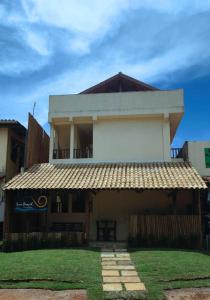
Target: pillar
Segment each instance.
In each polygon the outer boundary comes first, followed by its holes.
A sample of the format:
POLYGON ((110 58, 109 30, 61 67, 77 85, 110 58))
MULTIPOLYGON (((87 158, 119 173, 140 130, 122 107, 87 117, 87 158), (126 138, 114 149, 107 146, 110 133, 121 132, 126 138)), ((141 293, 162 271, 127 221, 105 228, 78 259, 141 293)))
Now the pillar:
POLYGON ((70 159, 73 159, 74 157, 74 124, 72 121, 70 128, 70 159))

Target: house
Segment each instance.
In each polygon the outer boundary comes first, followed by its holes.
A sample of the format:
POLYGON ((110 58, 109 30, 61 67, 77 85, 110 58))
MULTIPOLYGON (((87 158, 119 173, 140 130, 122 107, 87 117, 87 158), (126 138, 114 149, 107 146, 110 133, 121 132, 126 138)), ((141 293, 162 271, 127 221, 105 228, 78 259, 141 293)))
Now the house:
POLYGON ((13 120, 0 120, 0 238, 2 238, 4 215, 4 197, 3 188, 6 182, 7 182, 21 171, 21 168, 28 168, 37 163, 48 162, 49 156, 49 137, 33 116, 29 112, 28 119, 28 129, 27 129, 17 121, 13 120))
POLYGON ((25 141, 26 133, 26 128, 21 124, 17 121, 13 120, 0 120, 0 240, 2 235, 4 216, 4 204, 3 185, 13 177, 20 172, 20 168, 23 166, 24 162, 25 141))
POLYGON ((171 149, 170 147, 184 113, 183 90, 160 90, 126 75, 120 73, 78 94, 68 95, 54 95, 49 97, 49 122, 51 126, 49 164, 37 164, 10 180, 5 186, 6 198, 6 219, 4 231, 4 239, 7 244, 18 243, 19 247, 50 246, 103 242, 128 242, 140 245, 158 245, 200 247, 202 242, 201 201, 201 194, 206 188, 206 184, 198 173, 183 156, 180 149, 171 149))

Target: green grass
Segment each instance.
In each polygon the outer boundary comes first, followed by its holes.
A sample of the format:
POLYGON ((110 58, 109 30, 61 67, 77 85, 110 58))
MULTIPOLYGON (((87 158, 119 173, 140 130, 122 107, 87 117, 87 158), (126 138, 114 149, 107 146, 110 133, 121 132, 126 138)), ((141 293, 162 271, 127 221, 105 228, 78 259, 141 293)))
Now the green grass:
POLYGON ((164 299, 163 289, 196 287, 201 287, 210 286, 210 256, 204 253, 185 250, 155 250, 146 249, 142 250, 132 250, 131 255, 141 279, 145 284, 148 291, 148 296, 150 300, 155 300, 164 299))
POLYGON ((6 253, 0 253, 0 288, 46 288, 58 290, 67 289, 87 289, 88 293, 88 299, 93 300, 99 300, 102 298, 101 283, 101 275, 100 252, 88 249, 57 249, 55 250, 39 250, 18 252, 6 253), (24 280, 21 282, 1 282, 6 279, 19 280, 24 280), (41 281, 35 281, 23 282, 28 279, 41 279, 41 281), (49 279, 52 279, 56 281, 46 281, 49 279))
MULTIPOLYGON (((66 289, 88 289, 88 300, 98 300, 102 299, 102 292, 100 252, 93 249, 83 249, 79 248, 77 249, 36 250, 29 251, 6 253, 0 252, 0 288, 43 288, 59 290, 66 289), (40 281, 31 280, 27 282, 28 279, 39 279, 40 281), (3 280, 10 280, 4 283, 3 280), (17 282, 14 280, 21 280, 17 282)), ((131 255, 137 269, 142 280, 145 284, 148 291, 150 300, 155 300, 164 299, 164 289, 189 287, 195 287, 210 286, 210 280, 204 277, 210 277, 210 257, 204 253, 193 251, 163 250, 137 249, 131 251, 131 255)))

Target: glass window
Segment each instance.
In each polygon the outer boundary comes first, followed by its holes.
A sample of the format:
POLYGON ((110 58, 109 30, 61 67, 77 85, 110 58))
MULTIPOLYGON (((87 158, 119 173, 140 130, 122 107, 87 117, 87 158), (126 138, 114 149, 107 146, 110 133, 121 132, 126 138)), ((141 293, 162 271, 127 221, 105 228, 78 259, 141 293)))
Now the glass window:
POLYGON ((62 192, 56 193, 58 192, 53 192, 52 196, 51 207, 51 212, 54 213, 67 213, 68 211, 69 197, 68 192, 62 192))
POLYGON ((72 197, 72 212, 75 213, 84 213, 85 211, 85 192, 83 191, 79 191, 75 193, 74 193, 72 197))

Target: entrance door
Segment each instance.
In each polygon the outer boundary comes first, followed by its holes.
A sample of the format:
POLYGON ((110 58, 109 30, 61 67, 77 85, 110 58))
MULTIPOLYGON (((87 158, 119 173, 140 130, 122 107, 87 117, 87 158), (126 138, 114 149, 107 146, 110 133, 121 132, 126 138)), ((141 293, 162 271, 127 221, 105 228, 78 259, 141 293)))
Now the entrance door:
POLYGON ((116 221, 112 220, 99 220, 101 221, 97 221, 97 240, 100 241, 116 241, 116 221))

